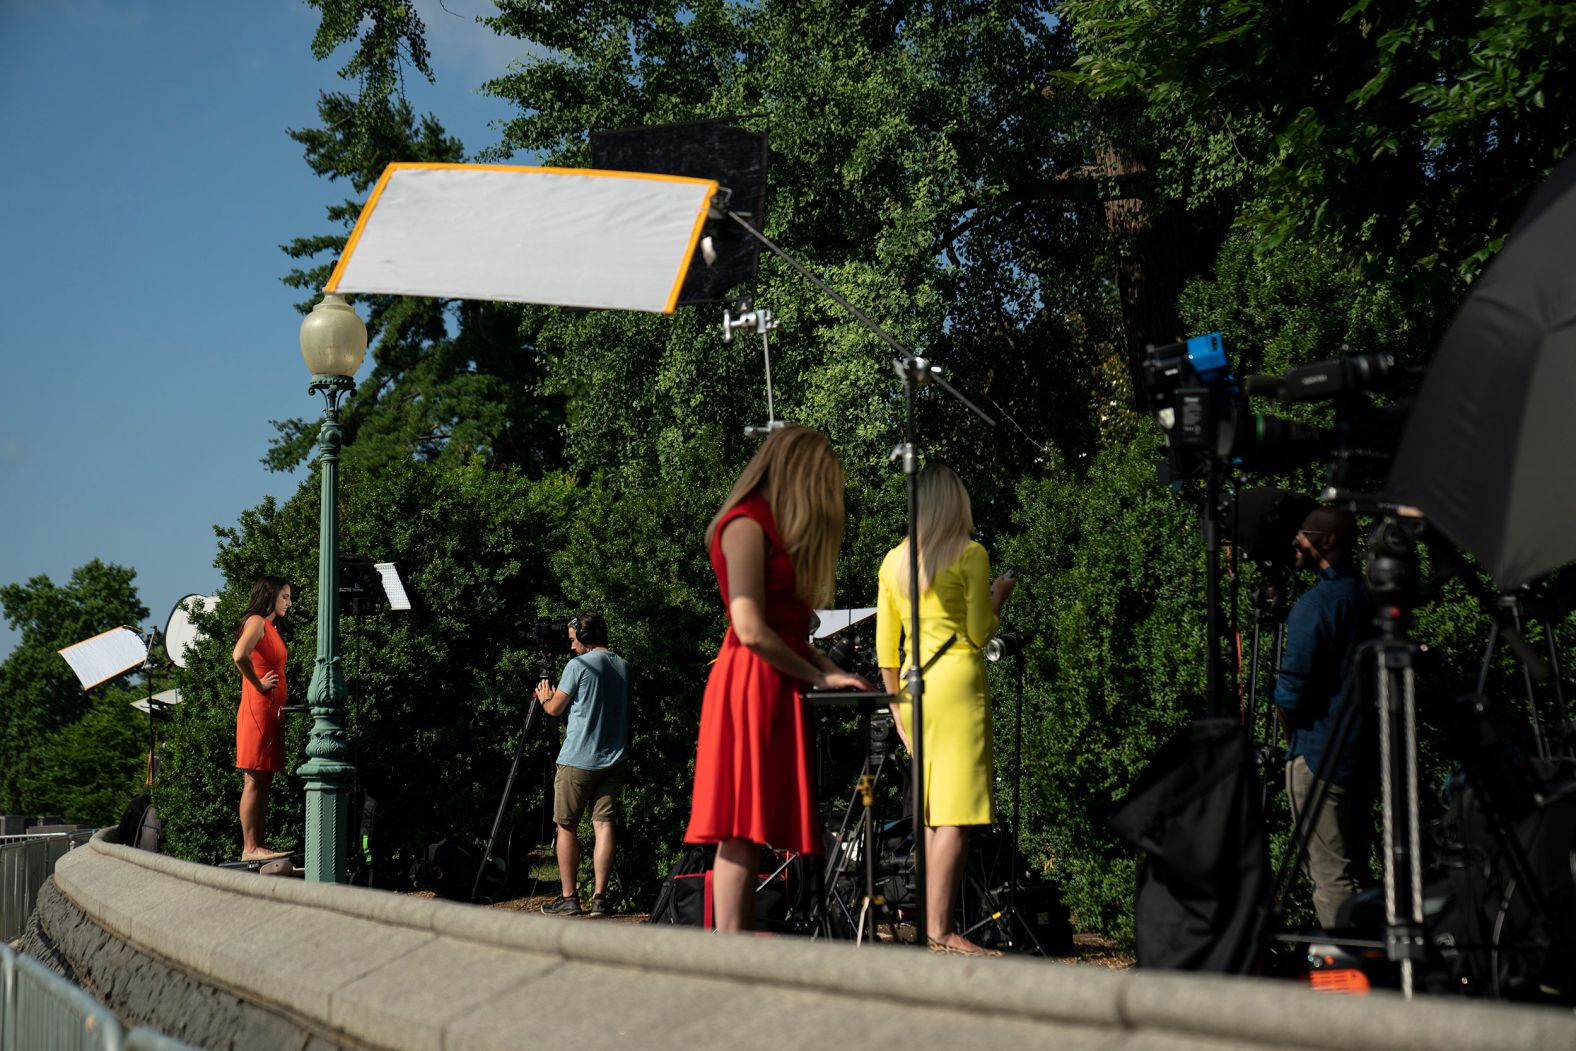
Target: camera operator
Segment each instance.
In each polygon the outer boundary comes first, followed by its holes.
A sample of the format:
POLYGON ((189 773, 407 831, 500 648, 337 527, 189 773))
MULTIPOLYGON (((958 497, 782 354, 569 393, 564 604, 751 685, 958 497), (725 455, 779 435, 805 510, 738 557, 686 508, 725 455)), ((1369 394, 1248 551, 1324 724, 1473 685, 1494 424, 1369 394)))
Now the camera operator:
POLYGON ((1357 650, 1372 622, 1368 599, 1351 559, 1356 539, 1356 519, 1350 512, 1320 506, 1307 515, 1294 538, 1297 568, 1315 570, 1318 580, 1293 606, 1286 621, 1287 640, 1273 693, 1287 741, 1287 786, 1294 826, 1312 818, 1305 867, 1314 886, 1313 900, 1321 927, 1336 928, 1339 908, 1360 891, 1367 873, 1371 825, 1373 760, 1367 713, 1359 710, 1344 741, 1330 739, 1347 704, 1361 703, 1352 686, 1357 650), (1319 778, 1330 782, 1323 808, 1316 816, 1306 812, 1319 778))
POLYGON ((544 677, 534 693, 549 716, 567 715, 566 736, 558 756, 554 788, 555 849, 561 880, 561 895, 541 908, 548 915, 578 915, 581 911, 575 891, 581 854, 577 833, 582 814, 590 806, 594 836, 594 892, 590 913, 593 918, 610 914, 606 893, 614 852, 614 824, 619 793, 626 779, 628 669, 625 661, 609 650, 605 621, 597 612, 587 611, 568 621, 567 635, 574 657, 569 661, 556 688, 544 677))

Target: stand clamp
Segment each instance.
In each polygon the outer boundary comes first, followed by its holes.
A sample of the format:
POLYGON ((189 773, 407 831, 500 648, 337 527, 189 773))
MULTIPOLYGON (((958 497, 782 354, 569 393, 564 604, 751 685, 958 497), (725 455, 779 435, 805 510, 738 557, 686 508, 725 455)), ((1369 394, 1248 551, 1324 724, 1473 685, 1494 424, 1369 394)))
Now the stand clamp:
POLYGON ((743 432, 746 437, 765 437, 786 425, 786 421, 776 419, 775 414, 769 343, 769 332, 779 327, 779 322, 767 307, 755 308, 750 299, 741 299, 736 305, 740 312, 735 316, 728 308, 724 309, 722 322, 723 342, 730 345, 733 340, 735 331, 741 329, 759 331, 762 343, 764 370, 767 390, 768 420, 765 425, 746 425, 743 432))

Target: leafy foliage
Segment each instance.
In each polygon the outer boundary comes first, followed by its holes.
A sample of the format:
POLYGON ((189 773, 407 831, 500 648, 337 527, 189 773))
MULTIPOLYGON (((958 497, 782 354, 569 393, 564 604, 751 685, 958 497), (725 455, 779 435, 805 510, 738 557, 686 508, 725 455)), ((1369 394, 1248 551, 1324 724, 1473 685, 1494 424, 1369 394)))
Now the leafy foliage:
POLYGON ((1073 81, 1100 98, 1138 100, 1158 137, 1169 139, 1159 180, 1180 196, 1212 188, 1205 180, 1222 180, 1238 220, 1274 248, 1293 236, 1331 240, 1348 256, 1411 270, 1408 282, 1429 295, 1454 297, 1493 252, 1515 216, 1504 204, 1524 199, 1569 147, 1576 127, 1567 109, 1548 105, 1547 85, 1570 82, 1571 49, 1562 45, 1576 21, 1568 5, 1528 2, 1344 0, 1283 5, 1240 0, 1208 5, 1134 4, 1119 0, 1068 0, 1059 7, 1080 48, 1073 81))
POLYGON ((345 43, 356 42, 354 53, 338 73, 344 79, 359 81, 360 89, 349 124, 352 153, 364 166, 379 154, 378 137, 396 128, 399 116, 396 100, 402 104, 405 68, 407 64, 432 81, 424 24, 412 4, 379 0, 307 0, 322 15, 312 42, 312 52, 318 60, 326 59, 345 43))

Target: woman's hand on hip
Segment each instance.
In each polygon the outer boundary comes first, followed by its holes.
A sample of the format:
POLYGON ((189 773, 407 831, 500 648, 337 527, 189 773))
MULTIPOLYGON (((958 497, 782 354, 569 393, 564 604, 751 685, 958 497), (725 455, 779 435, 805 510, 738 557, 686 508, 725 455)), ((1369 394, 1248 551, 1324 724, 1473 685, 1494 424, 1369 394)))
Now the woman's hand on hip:
POLYGON ((276 671, 270 670, 260 677, 260 684, 264 693, 271 693, 277 684, 279 676, 276 671))

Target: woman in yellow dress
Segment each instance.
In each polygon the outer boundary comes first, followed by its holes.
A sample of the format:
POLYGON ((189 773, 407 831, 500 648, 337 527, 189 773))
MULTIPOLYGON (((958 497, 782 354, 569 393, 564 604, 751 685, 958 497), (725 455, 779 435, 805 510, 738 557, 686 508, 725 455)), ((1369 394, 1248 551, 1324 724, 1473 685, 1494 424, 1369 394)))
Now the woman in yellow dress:
MULTIPOLYGON (((951 635, 957 638, 924 675, 924 740, 927 873, 927 939, 932 950, 984 954, 985 950, 955 931, 954 917, 970 826, 990 824, 994 818, 992 737, 982 648, 999 627, 999 611, 1015 583, 1009 576, 990 581, 986 549, 970 538, 974 530, 970 498, 958 475, 942 464, 930 464, 917 478, 921 659, 928 662, 951 635)), ((899 693, 901 656, 911 611, 907 540, 887 553, 879 572, 876 654, 887 692, 899 693)), ((893 707, 904 744, 910 743, 910 705, 904 700, 893 707)))

